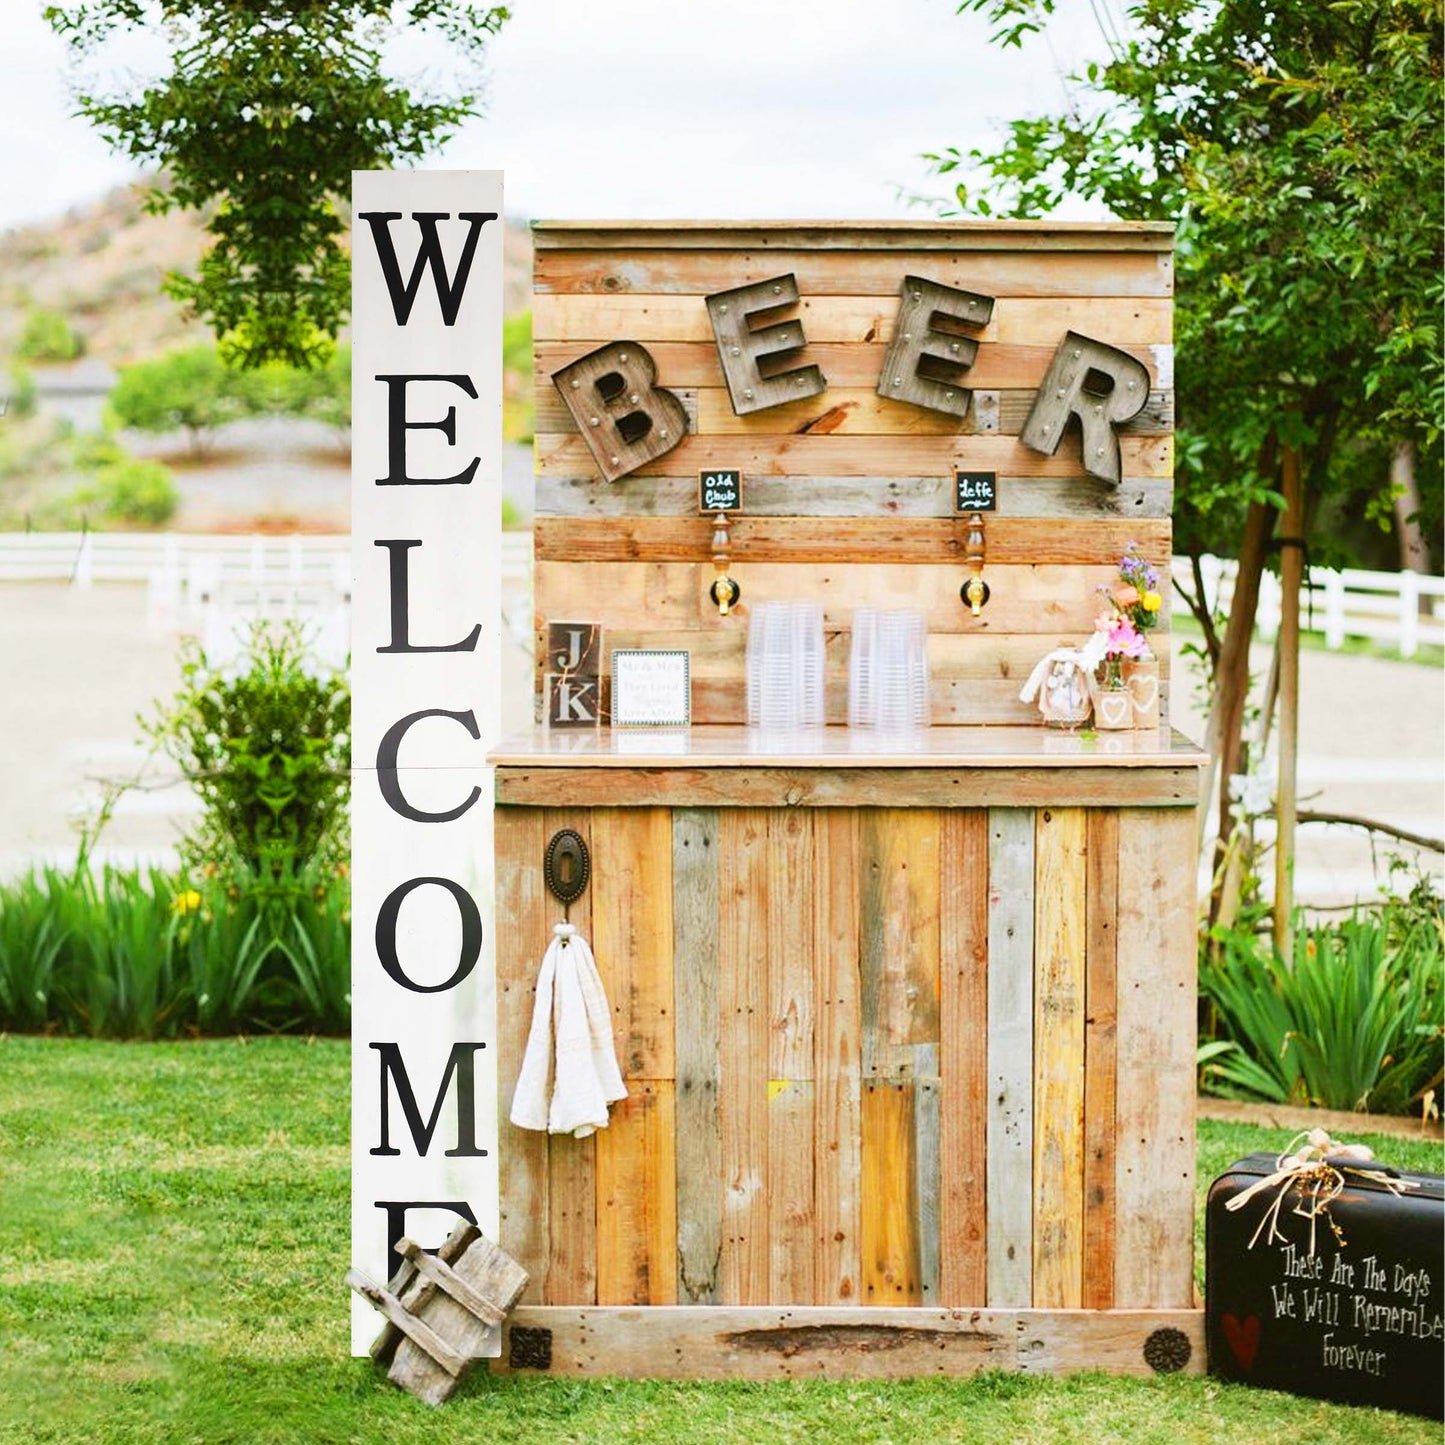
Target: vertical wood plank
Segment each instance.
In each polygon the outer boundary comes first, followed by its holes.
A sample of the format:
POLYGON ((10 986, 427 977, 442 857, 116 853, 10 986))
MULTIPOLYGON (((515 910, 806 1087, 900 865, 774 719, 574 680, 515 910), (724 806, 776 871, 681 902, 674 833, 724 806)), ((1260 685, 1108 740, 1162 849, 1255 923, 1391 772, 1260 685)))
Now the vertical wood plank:
POLYGON ((945 1166, 940 1174, 940 1303, 949 1307, 983 1305, 987 1300, 986 1169, 988 1098, 988 815, 984 809, 948 810, 941 815, 941 934, 940 1059, 941 1093, 940 1147, 945 1166))
POLYGON ((671 817, 667 808, 597 808, 592 813, 592 869, 593 949, 613 1014, 617 1055, 624 1079, 674 1079, 672 864, 671 817))
POLYGON ((814 1275, 813 1141, 814 1129, 814 1088, 812 1080, 772 1079, 767 1085, 768 1148, 764 1205, 768 1216, 769 1266, 768 1303, 814 1303, 814 1275))
POLYGON ((1030 809, 989 809, 988 975, 988 1116, 987 1123, 986 1206, 989 1306, 1028 1306, 1032 1297, 1032 1117, 1034 862, 1034 812, 1030 809))
POLYGON ((766 954, 756 962, 767 969, 770 1021, 768 1055, 769 1077, 775 1080, 807 1080, 813 1078, 813 987, 812 960, 815 875, 811 811, 796 809, 770 809, 767 820, 768 878, 766 954))
POLYGON ((817 1304, 860 1304, 860 995, 859 815, 855 809, 829 808, 814 813, 814 840, 818 895, 815 913, 816 1026, 815 1031, 816 1130, 814 1158, 815 1264, 814 1290, 817 1304))
POLYGON ((814 1086, 814 987, 813 964, 815 868, 811 811, 798 809, 774 809, 767 816, 767 867, 769 882, 765 955, 754 965, 766 968, 769 1005, 766 1203, 769 1219, 769 1303, 812 1303, 814 1296, 814 1086))
MULTIPOLYGON (((547 1304, 595 1304, 597 1296, 596 1258, 597 1226, 595 1159, 596 1136, 578 1139, 567 1136, 550 1136, 547 1141, 549 1261, 543 1295, 547 1304)), ((590 814, 580 810, 544 809, 542 815, 543 848, 558 829, 573 828, 592 847, 590 814)), ((571 905, 568 916, 584 938, 593 939, 591 889, 571 905)), ((548 894, 545 898, 549 927, 563 917, 562 905, 548 894)))
POLYGON ((722 1223, 722 1166, 718 1106, 719 1071, 718 956, 719 898, 719 822, 716 810, 678 808, 673 815, 674 944, 677 1086, 676 1101, 677 1143, 678 1302, 696 1304, 718 1303, 722 1223))
POLYGON ((597 1280, 599 1305, 668 1304, 677 1303, 675 1112, 674 1083, 670 1080, 631 1081, 629 1097, 612 1107, 610 1126, 595 1136, 598 1209, 597 1280))
POLYGON ((599 808, 592 813, 592 896, 594 951, 613 1014, 615 1045, 630 1097, 613 1107, 610 1127, 596 1135, 597 1294, 599 1304, 668 1303, 676 1300, 676 1207, 673 911, 671 815, 666 808, 599 808))
POLYGON ((862 988, 862 1062, 864 1077, 907 1077, 936 1073, 938 1040, 940 876, 938 811, 933 809, 861 809, 860 830, 862 868, 860 937, 862 988))
POLYGON ((1118 897, 1118 813, 1112 810, 1090 809, 1087 824, 1087 944, 1084 1133, 1085 1137, 1083 1307, 1097 1309, 1113 1307, 1115 1226, 1116 920, 1118 897))
POLYGON ((1034 1126, 1033 1304, 1040 1308, 1078 1308, 1081 1300, 1083 1247, 1085 1034, 1086 816, 1083 808, 1047 808, 1038 810, 1035 823, 1034 1126))
POLYGON ((913 1114, 914 1162, 913 1194, 917 1241, 919 1301, 925 1304, 938 1304, 941 1298, 941 1264, 940 1203, 942 1168, 941 1141, 941 1085, 938 1077, 920 1077, 914 1081, 913 1114))
POLYGON ((768 987, 763 961, 767 944, 768 852, 768 810, 727 808, 719 812, 718 977, 720 1087, 719 1094, 723 1195, 720 1283, 723 1304, 766 1304, 770 1279, 768 1205, 765 1190, 768 1147, 767 1093, 769 1048, 768 987))
POLYGON ((1197 860, 1194 812, 1184 809, 1121 809, 1119 816, 1117 961, 1115 1308, 1188 1307, 1192 1302, 1196 988, 1195 879, 1197 860))
POLYGON ((916 1155, 913 1132, 915 1081, 866 1079, 862 1087, 861 1199, 862 1303, 868 1306, 921 1304, 915 1197, 916 1155))
POLYGON ((516 1128, 509 1121, 511 1102, 531 1022, 537 972, 551 933, 541 869, 545 844, 543 814, 537 809, 498 807, 495 816, 497 1019, 500 1209, 500 1244, 530 1275, 522 1300, 529 1303, 545 1302, 550 1247, 548 1196, 548 1135, 516 1128))

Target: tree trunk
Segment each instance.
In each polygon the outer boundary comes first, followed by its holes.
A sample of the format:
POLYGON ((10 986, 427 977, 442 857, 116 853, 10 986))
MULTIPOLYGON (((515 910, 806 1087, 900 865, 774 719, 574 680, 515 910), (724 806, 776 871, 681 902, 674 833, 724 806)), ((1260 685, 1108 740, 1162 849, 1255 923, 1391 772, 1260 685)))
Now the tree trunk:
MULTIPOLYGON (((1203 771, 1201 800, 1200 835, 1201 844, 1208 827, 1213 792, 1217 782, 1219 790, 1219 833, 1216 859, 1227 845, 1232 825, 1232 812, 1229 801, 1229 777, 1240 770, 1242 728, 1249 683, 1249 645, 1253 635, 1262 575, 1276 510, 1265 502, 1250 503, 1240 549, 1230 611, 1214 676, 1213 696, 1203 744, 1212 761, 1203 771)), ((1211 922, 1218 910, 1211 905, 1211 922)))
POLYGON ((1297 756, 1299 709, 1299 595, 1304 572, 1304 510, 1299 450, 1291 445, 1282 451, 1282 481, 1286 506, 1282 522, 1281 590, 1281 618, 1279 638, 1279 728, 1275 860, 1274 941, 1281 958, 1291 957, 1291 926, 1297 797, 1297 756))
POLYGON ((1406 441, 1399 444, 1393 453, 1390 472, 1398 537, 1400 566, 1402 570, 1426 574, 1430 568, 1429 548, 1420 521, 1421 499, 1416 476, 1416 448, 1413 441, 1406 441))

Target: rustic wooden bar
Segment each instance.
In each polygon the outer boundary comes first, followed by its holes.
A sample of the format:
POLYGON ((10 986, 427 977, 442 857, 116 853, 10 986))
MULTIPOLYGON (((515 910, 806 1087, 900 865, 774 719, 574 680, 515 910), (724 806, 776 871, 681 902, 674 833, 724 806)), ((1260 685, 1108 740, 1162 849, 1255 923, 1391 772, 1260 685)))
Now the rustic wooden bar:
POLYGON ((549 1138, 501 1127, 502 1242, 533 1280, 509 1327, 503 1363, 567 1373, 756 1378, 959 1373, 995 1365, 1027 1370, 1203 1368, 1192 1282, 1195 817, 1201 753, 1169 729, 1168 591, 1153 636, 1161 673, 1159 730, 1070 735, 1044 728, 1019 688, 1042 655, 1086 638, 1130 548, 1167 576, 1173 489, 1172 228, 1160 224, 905 222, 561 222, 535 226, 536 514, 534 521, 537 721, 559 665, 548 628, 564 622, 595 633, 597 728, 538 730, 496 751, 498 1056, 504 1120, 527 1032, 538 958, 561 908, 542 887, 542 852, 554 831, 574 828, 592 848, 593 882, 570 916, 592 938, 630 1096, 594 1138, 549 1138), (802 597, 823 610, 826 727, 786 737, 744 728, 746 631, 757 604, 802 597), (916 609, 926 619, 933 727, 893 743, 844 727, 853 617, 858 607, 916 609), (1117 427, 1118 483, 1096 473, 1072 420, 1051 452, 1023 438, 1065 336, 1121 357, 1142 411, 1117 427), (987 320, 969 328, 968 406, 936 409, 911 365, 889 363, 926 286, 987 302, 987 320), (611 657, 624 648, 688 653, 692 728, 670 732, 609 729, 611 657), (796 395, 734 373, 747 332, 714 333, 723 291, 766 286, 760 325, 789 332, 796 395), (667 395, 637 456, 608 410, 598 358, 625 355, 667 395), (711 593, 713 520, 699 510, 700 469, 741 473, 726 551, 741 596, 723 613, 711 593), (993 510, 972 525, 959 514, 955 469, 993 473, 993 510), (983 530, 988 603, 976 614, 960 600, 975 524, 983 530))
POLYGON ((1175 733, 1069 736, 1035 728, 932 728, 910 746, 879 749, 846 728, 779 737, 747 728, 708 725, 681 732, 531 733, 496 750, 499 1064, 504 1112, 521 1060, 540 946, 562 910, 541 884, 544 843, 558 827, 575 828, 593 847, 589 921, 630 1096, 595 1139, 530 1135, 502 1126, 502 1243, 533 1279, 513 1325, 554 1331, 557 1366, 570 1372, 770 1375, 851 1371, 807 1343, 809 1329, 860 1346, 842 1356, 888 1374, 971 1369, 1016 1361, 1019 1330, 1058 1331, 1076 1309, 1135 1311, 1098 1334, 1102 1354, 1064 1350, 1058 1367, 1102 1363, 1168 1325, 1193 1340, 1194 775, 1204 755, 1175 733), (882 1367, 859 1332, 895 1336, 882 1367), (720 1314, 642 1310, 674 1305, 714 1306, 720 1314), (867 1311, 844 1326, 839 1307, 867 1311))

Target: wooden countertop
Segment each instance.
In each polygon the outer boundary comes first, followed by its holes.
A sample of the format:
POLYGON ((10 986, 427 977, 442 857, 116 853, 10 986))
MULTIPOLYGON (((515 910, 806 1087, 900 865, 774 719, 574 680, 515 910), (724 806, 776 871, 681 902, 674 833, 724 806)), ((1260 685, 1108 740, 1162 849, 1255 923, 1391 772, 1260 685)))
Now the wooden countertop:
POLYGON ((1071 733, 1043 726, 936 726, 910 734, 878 733, 838 726, 780 732, 736 726, 710 725, 675 729, 597 729, 552 731, 540 728, 508 738, 489 754, 488 763, 499 768, 804 768, 841 769, 1186 768, 1203 766, 1209 759, 1201 749, 1175 730, 1071 733))

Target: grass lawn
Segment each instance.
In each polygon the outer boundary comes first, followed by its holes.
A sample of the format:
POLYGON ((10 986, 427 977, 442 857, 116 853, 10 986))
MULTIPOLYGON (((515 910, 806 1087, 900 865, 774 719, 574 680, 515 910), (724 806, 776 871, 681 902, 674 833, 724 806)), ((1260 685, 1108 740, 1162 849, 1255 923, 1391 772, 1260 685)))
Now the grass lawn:
MULTIPOLYGON (((343 1042, 286 1040, 135 1045, 0 1037, 0 1441, 97 1445, 385 1442, 394 1445, 716 1442, 735 1445, 970 1441, 1269 1445, 1440 1441, 1439 1425, 1383 1412, 1340 1408, 1188 1377, 1126 1382, 1089 1374, 1059 1381, 990 1374, 967 1381, 866 1384, 687 1385, 477 1377, 454 1402, 436 1412, 399 1393, 347 1353, 348 1179, 348 1048, 343 1042)), ((1200 1124, 1200 1180, 1207 1180, 1242 1154, 1283 1144, 1282 1134, 1235 1125, 1200 1124)), ((1440 1169, 1438 1148, 1374 1138, 1375 1149, 1406 1168, 1440 1169)))

